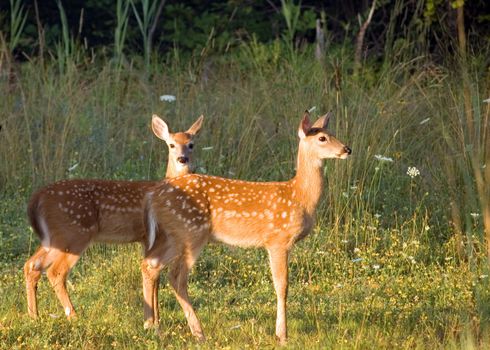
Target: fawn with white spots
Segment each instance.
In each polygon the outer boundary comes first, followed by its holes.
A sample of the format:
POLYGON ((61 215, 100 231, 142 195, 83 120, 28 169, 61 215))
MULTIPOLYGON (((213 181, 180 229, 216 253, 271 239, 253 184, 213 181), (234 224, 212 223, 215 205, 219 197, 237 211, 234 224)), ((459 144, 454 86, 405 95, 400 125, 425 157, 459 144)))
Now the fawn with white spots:
MULTIPOLYGON (((67 276, 82 254, 92 242, 117 243, 146 242, 146 232, 142 218, 142 201, 147 190, 159 182, 155 181, 120 181, 79 179, 60 181, 42 188, 33 194, 28 205, 28 215, 32 228, 41 240, 41 245, 24 265, 29 316, 36 318, 38 314, 36 297, 37 285, 43 271, 46 271, 47 276, 68 318, 75 316, 75 311, 66 289, 67 276)), ((191 173, 193 140, 202 126, 203 116, 199 117, 191 127, 185 132, 170 133, 167 124, 157 116, 153 114, 152 129, 155 135, 166 142, 169 148, 169 153, 166 176, 168 178, 191 173)))
POLYGON ((189 272, 206 243, 216 241, 240 247, 264 247, 268 252, 277 301, 276 335, 281 343, 286 342, 286 300, 288 281, 288 255, 294 243, 308 234, 313 227, 316 207, 323 191, 322 165, 324 159, 331 158, 346 159, 352 151, 333 136, 326 129, 330 114, 325 115, 311 125, 307 111, 298 127, 299 145, 296 174, 291 180, 284 182, 249 182, 202 175, 187 175, 166 180, 149 191, 144 202, 144 212, 149 241, 142 265, 145 306, 145 324, 154 322, 152 310, 156 308, 154 293, 160 270, 165 266, 169 266, 169 281, 184 312, 193 335, 200 340, 205 340, 202 328, 189 299, 187 288, 189 272))

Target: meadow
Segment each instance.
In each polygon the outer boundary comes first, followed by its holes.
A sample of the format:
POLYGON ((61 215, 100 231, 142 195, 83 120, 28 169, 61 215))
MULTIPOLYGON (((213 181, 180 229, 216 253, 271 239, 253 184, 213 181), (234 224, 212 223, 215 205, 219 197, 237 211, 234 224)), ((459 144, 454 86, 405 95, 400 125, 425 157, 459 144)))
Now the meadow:
POLYGON ((335 114, 330 125, 337 137, 352 148, 353 154, 347 161, 331 160, 325 164, 326 181, 314 231, 294 248, 290 258, 290 285, 288 301, 289 348, 335 349, 476 349, 489 347, 490 306, 489 269, 483 219, 488 200, 490 141, 489 130, 489 73, 484 55, 469 55, 464 64, 455 58, 437 64, 427 57, 398 57, 374 69, 367 65, 353 75, 352 50, 344 46, 332 51, 319 63, 310 49, 292 52, 282 44, 265 45, 251 40, 227 57, 207 57, 205 52, 189 60, 152 58, 150 79, 135 62, 118 65, 112 61, 75 53, 41 64, 35 59, 16 65, 11 75, 3 74, 0 80, 0 219, 0 349, 48 349, 274 348, 275 297, 265 252, 209 244, 191 274, 190 293, 208 340, 200 345, 191 336, 183 314, 164 277, 161 283, 160 302, 161 322, 159 332, 144 330, 140 270, 141 248, 137 245, 94 245, 83 256, 70 275, 68 287, 79 317, 68 322, 45 277, 39 286, 40 320, 33 321, 27 315, 22 266, 40 242, 27 223, 26 204, 33 190, 62 178, 157 179, 164 177, 167 147, 150 132, 151 114, 163 116, 173 131, 185 129, 202 113, 206 117, 195 147, 196 172, 250 180, 271 181, 288 179, 294 174, 298 124, 305 108, 317 116, 331 110, 335 114), (174 103, 160 100, 165 93, 176 96, 174 103))

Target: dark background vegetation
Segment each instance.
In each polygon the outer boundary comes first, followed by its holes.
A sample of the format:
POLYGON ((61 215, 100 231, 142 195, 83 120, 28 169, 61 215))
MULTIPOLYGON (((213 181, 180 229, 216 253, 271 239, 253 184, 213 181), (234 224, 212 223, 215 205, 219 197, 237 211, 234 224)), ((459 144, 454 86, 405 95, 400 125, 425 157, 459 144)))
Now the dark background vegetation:
MULTIPOLYGON (((238 0, 218 1, 175 1, 167 0, 155 27, 154 38, 154 50, 163 57, 175 49, 187 54, 195 53, 212 43, 211 47, 215 53, 222 53, 255 36, 259 42, 267 43, 282 37, 287 27, 282 14, 280 1, 242 1, 238 0)), ((410 42, 417 54, 432 54, 435 59, 440 61, 444 55, 453 50, 455 42, 447 38, 457 38, 455 7, 464 3, 464 18, 467 34, 469 49, 473 51, 489 44, 490 28, 490 2, 485 0, 458 1, 446 0, 382 0, 377 2, 375 11, 365 37, 365 56, 378 61, 383 59, 388 45, 402 45, 403 41, 410 42)), ((301 12, 294 37, 295 45, 301 46, 315 41, 315 20, 321 18, 329 43, 333 45, 349 41, 354 43, 357 33, 371 6, 372 1, 334 0, 330 1, 301 1, 301 12)), ((71 34, 88 48, 100 52, 109 52, 112 45, 116 23, 116 0, 72 0, 63 2, 71 34)), ((25 29, 14 56, 21 61, 36 54, 41 44, 51 49, 60 40, 61 30, 60 13, 56 1, 39 1, 37 19, 34 0, 26 0, 21 2, 28 12, 25 29), (39 41, 39 25, 43 27, 44 41, 39 41)), ((125 52, 137 54, 142 52, 141 38, 136 19, 130 7, 129 22, 125 52)), ((9 36, 9 0, 0 2, 0 29, 4 35, 9 36)), ((133 4, 140 6, 137 0, 133 4)))

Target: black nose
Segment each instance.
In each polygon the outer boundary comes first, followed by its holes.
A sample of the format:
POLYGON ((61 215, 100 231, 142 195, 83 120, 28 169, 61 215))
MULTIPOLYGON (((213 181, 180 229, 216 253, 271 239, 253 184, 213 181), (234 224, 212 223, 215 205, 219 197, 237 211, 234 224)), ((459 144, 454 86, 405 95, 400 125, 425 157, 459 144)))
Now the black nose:
POLYGON ((179 157, 178 156, 177 161, 182 164, 186 164, 189 160, 189 158, 187 157, 179 157))
POLYGON ((350 155, 352 152, 352 150, 347 146, 345 146, 344 149, 345 152, 350 155))

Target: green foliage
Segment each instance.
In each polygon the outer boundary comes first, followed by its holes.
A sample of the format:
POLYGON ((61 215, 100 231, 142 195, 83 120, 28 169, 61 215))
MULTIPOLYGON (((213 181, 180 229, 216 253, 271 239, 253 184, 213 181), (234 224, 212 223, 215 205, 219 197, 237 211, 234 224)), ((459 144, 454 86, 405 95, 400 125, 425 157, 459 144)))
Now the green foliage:
POLYGON ((28 13, 24 6, 20 0, 10 0, 10 32, 9 49, 11 53, 15 50, 19 41, 27 20, 28 13))

